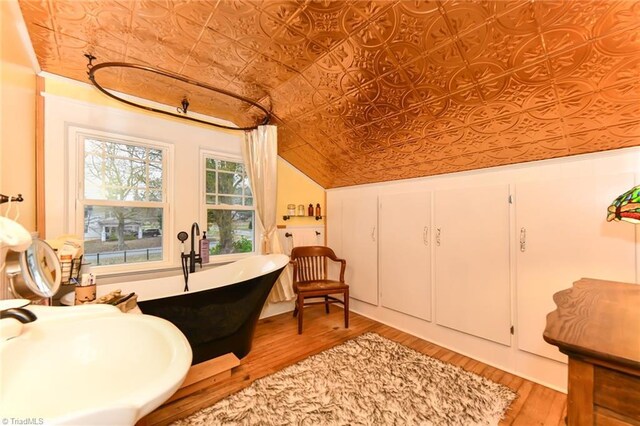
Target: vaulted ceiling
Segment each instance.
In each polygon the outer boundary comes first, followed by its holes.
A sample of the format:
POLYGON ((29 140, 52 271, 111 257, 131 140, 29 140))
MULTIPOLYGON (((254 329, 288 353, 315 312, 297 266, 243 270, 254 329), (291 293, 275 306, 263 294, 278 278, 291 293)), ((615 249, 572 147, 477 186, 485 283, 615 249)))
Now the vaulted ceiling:
MULTIPOLYGON (((92 53, 99 62, 120 61, 151 65, 237 93, 271 107, 279 130, 279 154, 325 188, 439 174, 640 145, 640 2, 636 1, 398 1, 341 1, 319 0, 282 1, 96 0, 19 0, 40 67, 46 71, 87 82, 85 53, 92 53)), ((131 69, 101 74, 100 82, 111 89, 176 106, 188 95, 192 111, 227 119, 241 125, 254 124, 260 114, 245 104, 131 69)))

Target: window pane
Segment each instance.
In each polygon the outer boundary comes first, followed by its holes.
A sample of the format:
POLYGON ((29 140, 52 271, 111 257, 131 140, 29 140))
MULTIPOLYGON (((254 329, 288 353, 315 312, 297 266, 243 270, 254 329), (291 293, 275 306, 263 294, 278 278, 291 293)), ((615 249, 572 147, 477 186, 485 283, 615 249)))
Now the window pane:
POLYGON ((222 172, 218 172, 218 194, 242 195, 242 175, 222 172))
POLYGON ((244 171, 244 165, 241 163, 228 161, 218 160, 218 169, 223 171, 236 172, 242 174, 244 171))
POLYGON ((162 175, 162 168, 160 164, 150 163, 149 166, 149 179, 148 183, 150 188, 162 188, 162 180, 163 182, 162 175))
POLYGON ((162 236, 163 228, 163 208, 115 207, 87 205, 84 210, 84 234, 85 260, 95 266, 145 262, 162 260, 163 254, 162 236))
POLYGON ((216 175, 215 171, 207 171, 206 174, 206 192, 209 193, 215 193, 216 191, 216 175))
POLYGON ((219 198, 218 204, 231 205, 242 205, 242 202, 243 198, 241 197, 221 196, 217 197, 219 198))
POLYGON ((245 201, 244 205, 247 206, 253 206, 253 198, 249 197, 248 197, 244 199, 246 200, 245 201))
POLYGON ((249 179, 246 175, 243 180, 244 192, 245 190, 244 195, 247 196, 252 196, 252 193, 249 184, 249 179))
POLYGON ((102 142, 90 139, 85 139, 85 146, 84 148, 85 154, 94 154, 97 156, 101 156, 102 154, 103 146, 102 142))
POLYGON ((149 160, 155 162, 161 162, 162 160, 162 151, 157 149, 154 149, 150 148, 149 151, 149 160))
POLYGON ((148 200, 151 201, 158 202, 162 202, 163 200, 163 198, 162 191, 158 190, 152 190, 148 191, 148 200))
POLYGON ((209 204, 217 204, 216 200, 216 196, 214 195, 207 195, 206 198, 206 203, 209 204))
POLYGON ((130 157, 144 160, 147 159, 147 150, 145 147, 133 146, 128 146, 127 152, 128 152, 130 157))
POLYGON ((216 160, 211 158, 207 158, 206 161, 206 168, 211 169, 217 169, 216 160))
POLYGON ((253 235, 254 223, 254 211, 248 211, 222 210, 208 209, 207 214, 207 234, 210 241, 210 254, 213 255, 250 252, 254 251, 254 239, 253 235))
POLYGON ((156 194, 162 194, 164 186, 162 164, 162 151, 141 146, 105 141, 86 137, 84 141, 84 195, 86 199, 116 200, 127 201, 159 201, 156 194), (158 191, 149 191, 150 187, 158 191))

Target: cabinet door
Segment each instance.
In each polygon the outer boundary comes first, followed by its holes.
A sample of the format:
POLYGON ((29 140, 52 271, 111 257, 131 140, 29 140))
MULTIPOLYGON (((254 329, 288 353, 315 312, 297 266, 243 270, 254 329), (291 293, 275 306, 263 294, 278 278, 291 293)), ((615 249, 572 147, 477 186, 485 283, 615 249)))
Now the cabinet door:
POLYGON ((606 222, 607 208, 616 196, 631 188, 634 180, 632 174, 613 175, 517 184, 515 189, 516 229, 525 246, 517 248, 517 332, 519 349, 552 359, 566 362, 566 357, 553 346, 546 343, 542 337, 546 322, 546 315, 555 309, 553 294, 561 290, 571 287, 572 283, 583 277, 629 282, 635 282, 635 229, 633 224, 614 222, 606 222))
POLYGON ((345 274, 345 280, 350 287, 350 297, 371 304, 378 305, 377 254, 377 201, 377 195, 356 195, 355 190, 353 193, 345 194, 342 200, 342 251, 341 256, 346 260, 347 266, 345 274))
POLYGON ((511 314, 510 309, 509 252, 509 185, 504 185, 489 186, 439 191, 435 192, 435 294, 436 322, 444 326, 506 345, 510 345, 511 314))
POLYGON ((379 201, 379 271, 381 302, 382 306, 410 315, 431 321, 431 258, 430 247, 431 231, 430 227, 431 217, 431 192, 415 192, 411 193, 381 195, 379 201))

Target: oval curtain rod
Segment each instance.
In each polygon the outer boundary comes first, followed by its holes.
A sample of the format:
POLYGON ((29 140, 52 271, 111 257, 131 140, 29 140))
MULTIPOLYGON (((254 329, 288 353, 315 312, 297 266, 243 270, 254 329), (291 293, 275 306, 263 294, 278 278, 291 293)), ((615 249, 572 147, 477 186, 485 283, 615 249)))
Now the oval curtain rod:
MULTIPOLYGON (((87 65, 89 79, 96 88, 106 95, 116 100, 135 107, 154 112, 159 113, 208 125, 229 130, 233 130, 246 131, 255 129, 259 126, 268 124, 271 117, 271 112, 258 103, 252 100, 225 90, 191 79, 185 76, 158 69, 144 65, 122 62, 106 62, 94 65, 91 62, 97 58, 90 54, 85 54, 89 62, 87 65), (249 104, 259 109, 265 113, 264 119, 258 125, 247 127, 235 127, 227 126, 206 121, 139 104, 120 97, 110 92, 99 84, 96 80, 95 72, 101 69, 110 68, 131 68, 151 72, 160 75, 178 80, 188 84, 196 86, 228 96, 249 104)), ((178 111, 182 112, 186 115, 189 104, 188 100, 184 98, 178 111)))

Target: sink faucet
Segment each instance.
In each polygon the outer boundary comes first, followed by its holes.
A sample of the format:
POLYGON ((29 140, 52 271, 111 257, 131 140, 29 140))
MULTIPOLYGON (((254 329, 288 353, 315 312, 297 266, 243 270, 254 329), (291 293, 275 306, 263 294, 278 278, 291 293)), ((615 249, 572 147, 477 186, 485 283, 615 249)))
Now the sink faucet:
POLYGON ((0 310, 0 342, 19 336, 23 330, 23 325, 35 321, 37 318, 33 312, 23 308, 9 308, 11 309, 0 310))
POLYGON ((24 324, 32 322, 37 319, 36 315, 32 312, 24 308, 12 308, 0 311, 0 319, 11 318, 18 320, 20 323, 24 324))
POLYGON ((194 222, 191 227, 191 249, 189 255, 189 261, 190 263, 189 268, 189 272, 194 273, 196 269, 196 263, 198 263, 202 266, 202 260, 200 250, 200 246, 198 243, 198 254, 196 254, 195 249, 195 236, 199 236, 200 234, 199 226, 197 222, 194 222), (195 235, 193 234, 195 230, 195 235))

